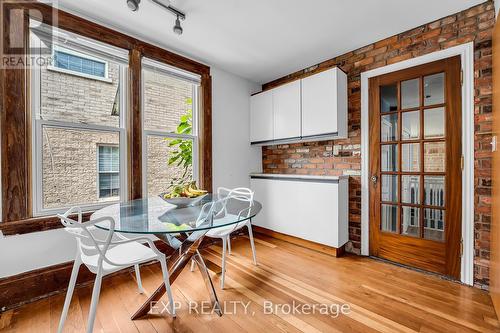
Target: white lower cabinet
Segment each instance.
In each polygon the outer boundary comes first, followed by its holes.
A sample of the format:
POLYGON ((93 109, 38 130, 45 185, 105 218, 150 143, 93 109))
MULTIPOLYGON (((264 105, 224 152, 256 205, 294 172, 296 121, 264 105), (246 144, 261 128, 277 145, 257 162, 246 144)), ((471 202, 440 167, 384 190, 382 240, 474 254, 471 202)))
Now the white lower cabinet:
POLYGON ((262 211, 251 221, 254 225, 299 238, 337 248, 343 246, 348 240, 348 177, 316 177, 298 176, 294 178, 288 175, 261 175, 251 175, 251 187, 255 192, 255 199, 263 205, 262 211))

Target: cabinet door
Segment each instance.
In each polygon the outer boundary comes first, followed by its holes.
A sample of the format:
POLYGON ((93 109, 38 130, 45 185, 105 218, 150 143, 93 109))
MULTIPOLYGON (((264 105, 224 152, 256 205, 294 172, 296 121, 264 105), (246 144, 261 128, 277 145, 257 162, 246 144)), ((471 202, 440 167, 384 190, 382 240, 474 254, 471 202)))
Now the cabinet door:
POLYGON ((302 137, 318 135, 330 134, 338 132, 338 120, 337 113, 341 110, 337 110, 338 102, 338 94, 337 79, 339 70, 335 68, 306 78, 302 79, 302 137))
POLYGON ((295 81, 282 86, 280 86, 272 90, 273 94, 274 127, 274 140, 296 138, 301 136, 301 81, 295 81))
POLYGON ((273 139, 273 97, 271 91, 267 91, 258 94, 251 97, 250 109, 251 113, 250 120, 251 124, 250 135, 251 142, 267 141, 273 139))

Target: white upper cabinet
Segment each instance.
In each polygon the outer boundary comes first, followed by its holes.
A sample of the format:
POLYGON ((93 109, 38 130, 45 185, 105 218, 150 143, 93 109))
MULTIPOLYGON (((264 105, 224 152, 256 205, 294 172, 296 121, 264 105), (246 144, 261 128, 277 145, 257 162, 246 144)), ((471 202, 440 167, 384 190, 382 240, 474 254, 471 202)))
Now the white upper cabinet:
POLYGON ((334 68, 302 79, 302 137, 325 135, 330 135, 342 138, 347 137, 347 75, 338 68, 334 68))
POLYGON ((347 75, 337 67, 329 70, 298 80, 277 87, 255 95, 251 97, 251 143, 260 145, 271 144, 275 141, 282 142, 293 142, 347 138, 347 75))
POLYGON ((281 86, 273 90, 273 101, 274 123, 274 140, 293 139, 299 139, 301 135, 301 81, 295 81, 281 86))
POLYGON ((274 124, 273 117, 273 95, 272 91, 267 91, 258 94, 251 97, 250 102, 250 139, 252 143, 273 140, 273 128, 274 124))

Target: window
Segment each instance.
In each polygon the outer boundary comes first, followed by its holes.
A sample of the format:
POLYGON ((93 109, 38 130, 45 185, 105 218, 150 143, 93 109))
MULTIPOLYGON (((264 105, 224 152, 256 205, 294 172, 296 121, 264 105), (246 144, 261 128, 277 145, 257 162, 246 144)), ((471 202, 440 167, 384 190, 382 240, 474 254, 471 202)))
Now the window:
MULTIPOLYGON (((123 50, 58 29, 54 29, 55 66, 62 66, 56 70, 47 65, 38 67, 31 71, 32 110, 33 184, 33 211, 35 216, 48 215, 64 211, 72 206, 80 206, 86 209, 96 209, 114 201, 125 199, 126 190, 126 164, 124 160, 126 145, 124 110, 126 98, 126 74, 128 66, 128 52, 123 50), (107 75, 108 81, 83 79, 76 75, 69 75, 64 71, 77 72, 83 75, 100 76, 107 75), (64 52, 71 46, 71 53, 64 52)), ((43 42, 44 34, 32 30, 30 34, 30 43, 35 46, 43 42)), ((43 29, 43 26, 33 25, 35 29, 43 29)))
POLYGON ((107 68, 107 63, 103 61, 99 61, 93 58, 86 57, 82 55, 78 55, 70 51, 55 50, 53 62, 55 67, 62 69, 97 77, 105 78, 107 77, 106 66, 107 68))
POLYGON ((143 59, 143 131, 144 135, 143 162, 143 175, 144 193, 150 196, 155 196, 169 191, 173 185, 185 183, 192 180, 197 180, 198 153, 198 95, 200 80, 199 76, 176 69, 149 59, 143 59))
POLYGON ((120 184, 119 169, 119 147, 115 146, 110 146, 98 145, 98 176, 99 198, 103 198, 118 197, 119 195, 120 184))

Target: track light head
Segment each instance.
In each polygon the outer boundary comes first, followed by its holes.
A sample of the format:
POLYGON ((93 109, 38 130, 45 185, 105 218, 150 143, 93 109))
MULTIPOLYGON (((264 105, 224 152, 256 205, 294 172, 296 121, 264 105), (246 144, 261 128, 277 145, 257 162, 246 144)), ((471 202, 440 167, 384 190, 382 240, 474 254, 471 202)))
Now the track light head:
POLYGON ((130 10, 134 11, 134 12, 138 10, 139 8, 139 4, 141 0, 127 0, 127 4, 130 10))
POLYGON ((183 33, 183 29, 180 22, 179 16, 177 16, 174 27, 173 28, 173 32, 178 35, 181 35, 183 33))

